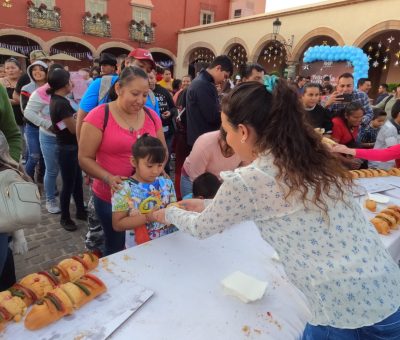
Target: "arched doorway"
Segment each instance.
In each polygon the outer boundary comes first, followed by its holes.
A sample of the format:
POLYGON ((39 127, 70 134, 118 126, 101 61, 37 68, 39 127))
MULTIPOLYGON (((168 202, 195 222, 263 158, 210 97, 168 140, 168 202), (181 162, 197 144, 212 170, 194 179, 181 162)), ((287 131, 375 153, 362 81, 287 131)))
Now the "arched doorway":
POLYGON ((91 68, 93 61, 93 56, 91 50, 87 47, 83 45, 76 42, 67 42, 60 42, 55 44, 50 47, 50 53, 51 55, 59 53, 64 53, 74 57, 81 61, 68 61, 60 60, 59 62, 65 66, 69 66, 68 67, 70 71, 76 71, 82 68, 91 68))
POLYGON ((155 62, 157 66, 157 73, 161 73, 163 69, 169 69, 171 72, 173 76, 174 73, 174 62, 172 58, 168 55, 164 53, 160 52, 155 52, 151 51, 152 55, 155 62))
POLYGON ((282 76, 287 64, 287 52, 285 46, 281 42, 272 40, 268 41, 262 49, 256 62, 264 67, 266 73, 270 74, 274 74, 282 76))
MULTIPOLYGON (((16 35, 5 35, 0 37, 0 47, 6 48, 24 55, 28 58, 17 58, 21 63, 24 69, 29 63, 29 57, 30 53, 34 50, 42 50, 43 48, 35 41, 24 36, 16 35)), ((0 56, 0 64, 2 64, 5 60, 9 58, 9 56, 0 56)))
POLYGON ((362 47, 363 51, 367 54, 369 61, 369 77, 371 80, 373 86, 369 94, 370 98, 375 98, 377 94, 377 90, 380 83, 396 84, 400 83, 400 30, 389 30, 371 37, 362 47))
POLYGON ((248 59, 246 49, 240 44, 236 44, 232 45, 227 54, 230 59, 232 60, 234 68, 233 71, 233 75, 239 74, 241 66, 246 64, 248 59))
POLYGON ((215 58, 215 54, 209 49, 205 47, 199 47, 197 48, 196 48, 190 53, 189 60, 188 74, 189 74, 194 78, 198 72, 202 69, 207 67, 214 59, 215 58))
POLYGON ((123 48, 117 47, 110 47, 110 48, 103 49, 101 53, 108 53, 114 55, 116 57, 123 55, 128 55, 130 52, 131 51, 123 48))

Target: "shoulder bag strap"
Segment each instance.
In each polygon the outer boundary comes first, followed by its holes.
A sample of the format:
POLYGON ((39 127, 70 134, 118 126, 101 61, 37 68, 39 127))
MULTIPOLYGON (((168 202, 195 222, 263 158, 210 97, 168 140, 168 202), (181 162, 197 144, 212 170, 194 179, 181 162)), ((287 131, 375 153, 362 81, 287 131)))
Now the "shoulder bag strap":
POLYGON ((148 108, 144 106, 143 108, 147 116, 150 118, 154 125, 155 125, 155 121, 148 108))

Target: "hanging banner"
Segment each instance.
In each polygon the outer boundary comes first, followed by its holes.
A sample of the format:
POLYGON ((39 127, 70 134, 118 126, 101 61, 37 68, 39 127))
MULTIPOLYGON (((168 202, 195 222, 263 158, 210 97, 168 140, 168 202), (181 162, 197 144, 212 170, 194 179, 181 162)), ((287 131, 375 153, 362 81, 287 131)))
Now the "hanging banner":
POLYGON ((354 69, 352 64, 349 62, 317 61, 315 62, 302 64, 300 74, 305 77, 310 76, 312 84, 313 83, 323 84, 323 77, 329 76, 331 85, 336 86, 338 81, 338 77, 344 73, 353 73, 354 69))

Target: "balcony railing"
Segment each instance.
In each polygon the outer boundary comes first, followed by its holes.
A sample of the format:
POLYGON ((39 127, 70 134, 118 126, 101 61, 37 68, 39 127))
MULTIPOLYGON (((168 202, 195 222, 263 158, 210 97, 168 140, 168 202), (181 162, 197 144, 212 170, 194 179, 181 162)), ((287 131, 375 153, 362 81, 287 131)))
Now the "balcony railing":
POLYGON ((59 10, 51 9, 40 7, 30 6, 27 11, 27 16, 28 26, 35 28, 50 30, 57 31, 61 31, 61 15, 59 10))
POLYGON ((129 29, 129 38, 132 40, 147 44, 154 42, 155 38, 155 24, 153 23, 150 25, 145 24, 147 23, 141 22, 137 22, 133 20, 130 22, 129 29))
POLYGON ((83 33, 85 34, 97 36, 102 37, 111 37, 111 24, 107 17, 105 16, 97 16, 89 17, 91 16, 86 16, 82 19, 83 29, 83 33))

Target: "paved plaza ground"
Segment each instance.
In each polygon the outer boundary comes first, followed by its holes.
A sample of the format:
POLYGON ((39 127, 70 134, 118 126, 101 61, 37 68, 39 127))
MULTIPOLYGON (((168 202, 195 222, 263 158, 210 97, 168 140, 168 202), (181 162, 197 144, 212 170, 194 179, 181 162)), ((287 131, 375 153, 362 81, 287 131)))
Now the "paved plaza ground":
MULTIPOLYGON (((75 214, 75 207, 72 203, 70 207, 71 216, 79 228, 72 232, 65 231, 59 223, 60 218, 60 214, 49 214, 45 208, 45 201, 42 193, 42 219, 40 224, 34 228, 25 230, 25 236, 28 243, 28 247, 29 251, 23 255, 14 255, 17 280, 28 274, 39 271, 49 269, 52 265, 56 264, 63 259, 76 255, 85 250, 85 246, 84 242, 87 231, 87 222, 78 220, 74 218, 75 214)), ((174 178, 175 172, 175 161, 171 160, 170 164, 171 168, 171 178, 174 178)), ((85 201, 87 202, 88 187, 84 184, 84 189, 85 201)), ((58 177, 58 188, 61 189, 61 181, 58 177)))
POLYGON ((25 230, 25 236, 28 243, 29 252, 23 255, 14 255, 17 279, 18 279, 30 273, 48 269, 59 261, 72 255, 76 255, 85 249, 84 240, 87 230, 87 222, 74 219, 75 208, 71 204, 71 216, 78 226, 78 230, 71 232, 65 231, 59 223, 60 218, 60 214, 51 214, 46 211, 44 199, 42 202, 42 219, 40 224, 34 228, 25 230))

